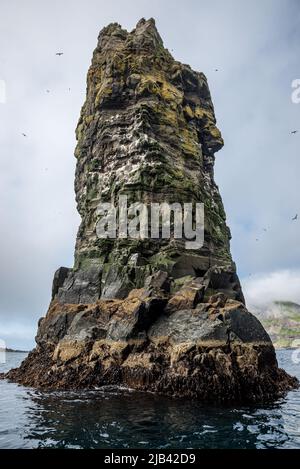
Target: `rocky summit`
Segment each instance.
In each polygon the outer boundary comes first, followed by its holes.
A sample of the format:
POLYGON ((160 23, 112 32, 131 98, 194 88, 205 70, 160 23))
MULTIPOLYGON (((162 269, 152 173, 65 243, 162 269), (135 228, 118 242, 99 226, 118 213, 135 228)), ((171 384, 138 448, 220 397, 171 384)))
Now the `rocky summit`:
POLYGON ((75 186, 77 206, 82 220, 77 237, 74 268, 62 267, 55 273, 52 290, 52 300, 46 316, 40 320, 36 339, 37 345, 18 369, 10 371, 5 377, 25 385, 56 389, 91 388, 108 385, 123 385, 139 390, 216 402, 254 402, 272 400, 297 386, 297 380, 278 367, 272 342, 260 322, 247 309, 230 250, 230 234, 220 194, 214 179, 215 153, 223 147, 223 139, 217 125, 206 76, 175 60, 165 47, 153 20, 141 19, 133 31, 128 32, 115 22, 104 28, 100 33, 87 78, 87 94, 77 128, 76 166, 75 186), (116 203, 120 195, 126 195, 129 203, 203 203, 205 211, 204 230, 204 244, 197 250, 186 249, 184 239, 140 237, 133 239, 118 237, 105 239, 96 235, 99 203, 116 203))

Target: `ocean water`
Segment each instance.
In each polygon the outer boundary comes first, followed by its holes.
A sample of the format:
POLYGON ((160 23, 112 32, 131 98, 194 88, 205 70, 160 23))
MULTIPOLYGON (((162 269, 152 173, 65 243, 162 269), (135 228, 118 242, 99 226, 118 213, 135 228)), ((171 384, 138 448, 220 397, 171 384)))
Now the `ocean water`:
MULTIPOLYGON (((287 397, 271 405, 260 407, 233 407, 207 406, 195 401, 171 399, 124 389, 107 388, 103 390, 72 392, 41 392, 0 380, 0 448, 157 448, 163 449, 210 448, 300 448, 300 390, 290 392, 287 397)), ((280 366, 300 379, 300 364, 293 363, 291 350, 282 350, 277 352, 280 366)), ((8 353, 6 364, 0 364, 0 371, 5 371, 18 365, 26 355, 17 353, 8 353)))

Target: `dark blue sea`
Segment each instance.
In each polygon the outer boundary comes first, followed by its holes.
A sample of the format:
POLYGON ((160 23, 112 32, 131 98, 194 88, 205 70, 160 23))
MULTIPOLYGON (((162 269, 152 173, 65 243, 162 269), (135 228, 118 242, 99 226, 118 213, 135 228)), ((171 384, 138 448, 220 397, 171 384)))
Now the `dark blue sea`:
MULTIPOLYGON (((207 406, 195 401, 170 399, 123 389, 110 389, 75 392, 41 392, 4 381, 0 381, 0 448, 143 448, 147 449, 244 448, 300 448, 300 390, 290 392, 287 397, 267 406, 261 407, 240 407, 226 408, 218 406, 207 406)), ((280 365, 290 373, 300 378, 300 365, 292 359, 292 350, 280 350, 277 354, 280 365)), ((20 363, 27 354, 7 353, 6 364, 0 364, 0 371, 6 371, 20 363)))

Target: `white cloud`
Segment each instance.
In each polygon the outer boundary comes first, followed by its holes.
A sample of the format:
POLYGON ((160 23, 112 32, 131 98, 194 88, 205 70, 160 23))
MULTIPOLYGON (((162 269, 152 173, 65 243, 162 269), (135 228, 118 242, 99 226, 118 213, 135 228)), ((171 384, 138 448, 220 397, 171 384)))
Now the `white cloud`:
POLYGON ((289 269, 258 275, 256 275, 251 278, 245 279, 242 282, 244 292, 247 304, 250 310, 252 306, 262 306, 274 301, 291 301, 300 304, 300 270, 287 270, 289 269))

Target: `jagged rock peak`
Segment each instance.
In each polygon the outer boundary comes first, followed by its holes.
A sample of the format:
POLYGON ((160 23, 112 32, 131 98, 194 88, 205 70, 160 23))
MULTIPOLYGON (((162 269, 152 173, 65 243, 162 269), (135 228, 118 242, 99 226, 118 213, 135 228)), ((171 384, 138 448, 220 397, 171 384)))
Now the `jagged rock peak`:
POLYGON ((113 40, 117 38, 123 41, 126 41, 132 45, 143 46, 149 50, 149 46, 155 48, 159 46, 163 46, 163 42, 161 37, 155 25, 155 21, 152 17, 148 20, 141 18, 134 29, 130 32, 122 28, 120 24, 116 23, 112 23, 102 29, 99 34, 98 39, 98 48, 101 49, 107 47, 111 40, 113 40))

